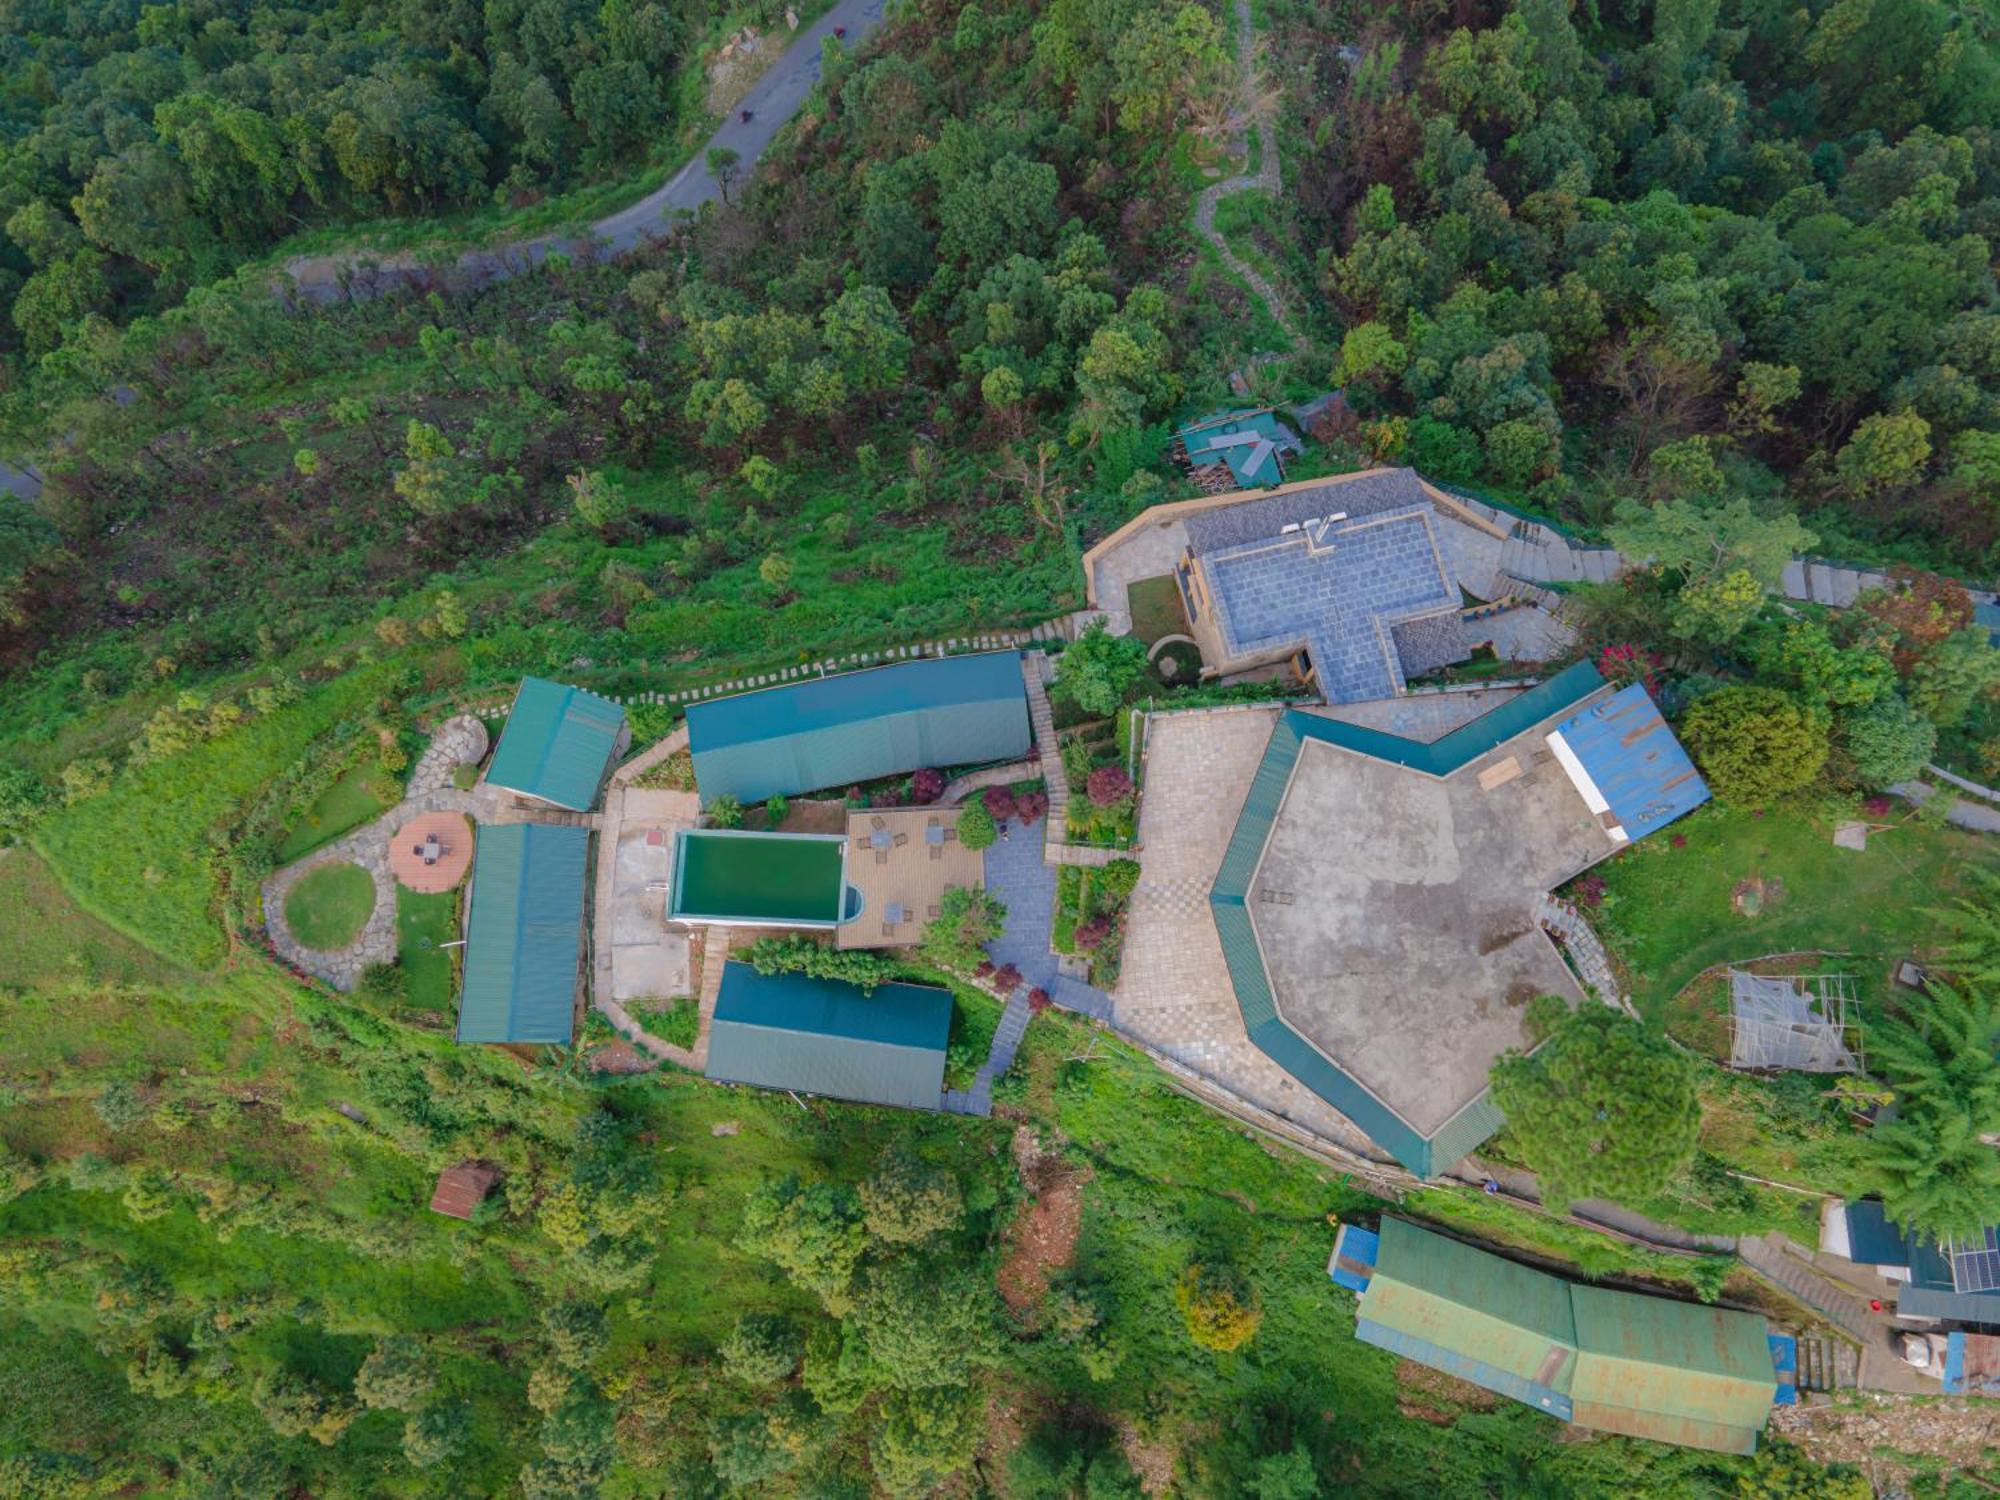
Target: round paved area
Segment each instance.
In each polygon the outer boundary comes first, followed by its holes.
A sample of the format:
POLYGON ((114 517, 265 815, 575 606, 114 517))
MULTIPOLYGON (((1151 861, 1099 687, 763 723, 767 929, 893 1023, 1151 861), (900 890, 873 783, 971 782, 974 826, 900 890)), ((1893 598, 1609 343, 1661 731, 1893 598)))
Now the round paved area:
POLYGON ((423 814, 402 825, 391 839, 388 853, 391 873, 403 886, 420 893, 436 893, 452 890, 463 880, 472 860, 474 838, 470 822, 460 812, 440 811, 423 814), (427 863, 421 850, 434 839, 439 851, 432 862, 427 863))

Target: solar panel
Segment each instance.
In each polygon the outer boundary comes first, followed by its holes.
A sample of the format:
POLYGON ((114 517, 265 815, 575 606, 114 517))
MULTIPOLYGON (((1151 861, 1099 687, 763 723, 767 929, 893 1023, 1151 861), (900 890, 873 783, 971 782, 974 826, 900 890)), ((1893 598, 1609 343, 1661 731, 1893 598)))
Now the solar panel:
POLYGON ((1990 1225, 1972 1239, 1953 1241, 1949 1252, 1954 1290, 1961 1293, 2000 1291, 2000 1229, 1990 1225))

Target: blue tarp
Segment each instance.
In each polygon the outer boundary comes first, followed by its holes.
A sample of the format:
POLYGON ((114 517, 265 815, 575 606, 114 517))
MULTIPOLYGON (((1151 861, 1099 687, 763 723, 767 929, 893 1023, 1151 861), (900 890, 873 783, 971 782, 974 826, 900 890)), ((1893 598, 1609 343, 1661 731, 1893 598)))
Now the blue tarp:
POLYGON ((1780 1406, 1798 1404, 1797 1371, 1797 1339, 1787 1335, 1772 1334, 1768 1336, 1777 1383, 1773 1404, 1780 1406))
POLYGON ((1560 723, 1556 728, 1609 805, 1610 812, 1634 843, 1710 799, 1709 790, 1643 685, 1635 683, 1560 723))
POLYGON ((1849 1259, 1856 1264, 1906 1267, 1911 1263, 1909 1242, 1900 1229, 1888 1220, 1882 1202, 1873 1198, 1847 1202, 1845 1209, 1849 1246, 1849 1259))
POLYGON ((1328 1267, 1329 1276, 1334 1283, 1358 1294, 1365 1291, 1371 1279, 1379 1249, 1379 1234, 1356 1225, 1342 1224, 1337 1233, 1333 1254, 1328 1267))

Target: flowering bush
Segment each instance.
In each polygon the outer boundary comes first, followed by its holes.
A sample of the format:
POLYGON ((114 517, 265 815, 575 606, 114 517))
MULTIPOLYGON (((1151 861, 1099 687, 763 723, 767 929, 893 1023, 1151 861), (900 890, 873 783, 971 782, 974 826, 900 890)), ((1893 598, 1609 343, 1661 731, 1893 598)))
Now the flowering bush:
POLYGON ((988 978, 996 972, 996 966, 989 960, 981 960, 974 969, 974 974, 976 978, 983 980, 988 978))
POLYGON ((1096 951, 1110 935, 1113 921, 1107 916, 1096 916, 1080 924, 1075 928, 1074 941, 1077 948, 1086 951, 1096 951))
POLYGON ((1581 877, 1571 887, 1575 902, 1580 908, 1595 909, 1601 904, 1606 888, 1605 878, 1600 874, 1592 872, 1581 877))
POLYGON ((1089 773, 1086 787, 1089 800, 1098 807, 1109 808, 1131 797, 1133 793, 1133 783, 1128 773, 1119 765, 1097 767, 1089 773))
POLYGON ((1048 809, 1048 799, 1045 793, 1038 791, 1031 791, 1017 795, 1015 802, 1015 816, 1024 827, 1032 826, 1044 816, 1048 809))
POLYGON ((1006 821, 1017 816, 1018 810, 1016 799, 1012 789, 1004 784, 985 788, 981 800, 986 810, 996 823, 1006 821))
POLYGON ((1030 990, 1027 998, 1032 1014, 1039 1014, 1050 1006, 1052 1002, 1051 995, 1044 989, 1038 986, 1030 990))
POLYGON ((925 805, 936 802, 944 790, 946 782, 942 771, 934 768, 924 768, 916 771, 910 779, 909 798, 913 805, 925 805))
POLYGON ((1022 983, 1023 977, 1017 966, 1010 963, 1000 967, 992 973, 990 981, 993 987, 1003 995, 1011 994, 1022 983))
POLYGON ((1608 682, 1621 687, 1637 682, 1643 683, 1650 694, 1658 692, 1654 674, 1662 660, 1657 654, 1628 643, 1606 645, 1600 652, 1597 664, 1599 672, 1608 682))

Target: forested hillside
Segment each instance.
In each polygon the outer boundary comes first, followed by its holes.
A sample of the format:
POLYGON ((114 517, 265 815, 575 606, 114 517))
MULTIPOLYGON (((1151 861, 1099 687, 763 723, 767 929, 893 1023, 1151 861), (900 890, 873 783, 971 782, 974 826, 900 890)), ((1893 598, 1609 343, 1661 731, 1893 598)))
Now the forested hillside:
MULTIPOLYGON (((451 1044, 433 1014, 303 984, 268 959, 259 887, 341 797, 372 817, 440 717, 502 703, 525 671, 636 700, 836 656, 1040 623, 1084 604, 1078 549, 1190 484, 1165 456, 1174 423, 1226 404, 1345 392, 1291 477, 1401 462, 1658 563, 1574 600, 1592 656, 1694 713, 1690 745, 1737 782, 1682 864, 1619 864, 1598 917, 1651 1005, 1723 951, 1691 864, 1829 858, 1828 822, 1930 757, 1940 731, 1995 745, 1995 658, 1963 592, 1936 577, 1832 620, 1781 617, 1768 594, 1796 548, 1982 576, 2000 566, 2000 64, 1984 13, 1929 0, 1255 4, 1247 87, 1226 0, 913 0, 823 54, 821 82, 761 163, 714 159, 727 193, 680 233, 617 258, 582 250, 475 289, 439 278, 297 308, 272 293, 272 253, 295 235, 449 227, 700 151, 709 62, 741 24, 781 30, 785 7, 447 0, 298 5, 0 2, 0 456, 34 461, 47 483, 0 494, 0 1075, 0 1495, 844 1495, 1197 1496, 1854 1496, 1780 1446, 1754 1462, 1616 1439, 1567 1442, 1537 1413, 1403 1382, 1325 1279, 1328 1218, 1382 1205, 1175 1093, 1143 1055, 1063 1017, 1036 1019, 991 1126, 723 1091, 671 1070, 624 1082, 587 1075, 581 1047, 520 1055, 451 1044), (438 1171, 477 1156, 506 1175, 471 1225, 426 1214, 438 1171), (1215 229, 1274 289, 1262 296, 1201 231, 1200 195, 1270 168, 1279 190, 1222 198, 1215 229), (1038 1194, 1074 1212, 1061 1255, 1027 1241, 1038 1194)), ((1472 1192, 1421 1194, 1414 1208, 1572 1264, 1718 1295, 1726 1263, 1650 1254, 1472 1192)), ((1747 1186, 1791 1140, 1745 1103, 1743 1131, 1646 1212, 1761 1229, 1782 1217, 1747 1186)), ((1967 866, 1973 835, 1918 828, 1931 860, 1793 898, 1796 947, 1851 946, 1847 906, 1914 901, 1907 870, 1967 866)), ((1849 1104, 1810 1089, 1780 1101, 1820 1137, 1850 1139, 1849 1104)), ((1914 952, 1930 922, 1898 904, 1874 940, 1914 952)), ((635 737, 663 734, 673 710, 634 702, 635 737)))

